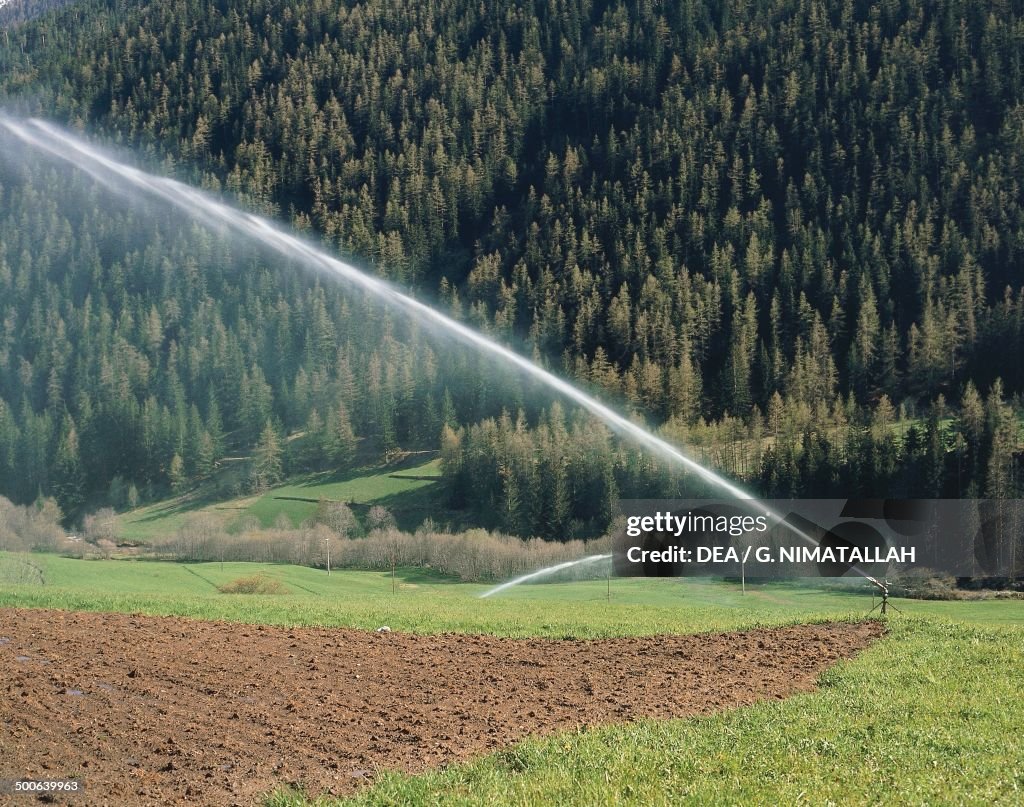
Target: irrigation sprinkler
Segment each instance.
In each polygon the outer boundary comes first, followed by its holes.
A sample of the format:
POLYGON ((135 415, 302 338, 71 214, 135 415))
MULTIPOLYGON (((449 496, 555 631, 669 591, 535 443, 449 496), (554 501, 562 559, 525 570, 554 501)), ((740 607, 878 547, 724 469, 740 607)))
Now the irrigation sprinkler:
MULTIPOLYGON (((901 609, 889 602, 889 588, 887 580, 878 580, 872 577, 867 577, 868 581, 881 592, 881 598, 879 602, 872 607, 868 614, 873 613, 876 609, 880 609, 881 615, 886 615, 889 606, 899 613, 902 613, 901 609)), ((874 603, 874 595, 872 590, 872 599, 874 603)))

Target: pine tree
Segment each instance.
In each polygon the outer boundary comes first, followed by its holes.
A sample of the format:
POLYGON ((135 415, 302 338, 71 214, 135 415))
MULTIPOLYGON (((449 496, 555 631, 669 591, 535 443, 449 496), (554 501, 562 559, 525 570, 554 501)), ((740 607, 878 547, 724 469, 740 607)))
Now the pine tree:
POLYGON ((272 422, 268 420, 261 433, 254 455, 253 479, 254 487, 259 491, 275 484, 281 480, 283 472, 282 465, 283 455, 277 432, 272 422))
POLYGON ((197 478, 202 479, 206 478, 213 474, 216 466, 217 460, 216 450, 214 441, 210 434, 207 430, 203 429, 198 444, 196 455, 196 474, 197 478))
POLYGON ((186 492, 189 486, 189 482, 184 461, 180 454, 175 453, 171 461, 168 472, 168 480, 172 491, 175 495, 179 496, 186 492))
POLYGON ((327 457, 333 466, 339 468, 348 468, 355 464, 357 442, 347 409, 342 403, 335 408, 328 428, 327 443, 327 457))
POLYGON ((135 510, 139 505, 140 498, 138 490, 135 484, 131 483, 128 489, 126 502, 129 510, 135 510))
POLYGON ((856 329, 850 349, 849 367, 850 375, 850 386, 860 402, 868 401, 875 389, 878 379, 878 361, 880 336, 881 332, 876 299, 870 280, 865 272, 861 277, 859 293, 859 310, 856 329))
POLYGON ((998 378, 994 383, 986 402, 987 430, 990 436, 990 444, 984 493, 987 498, 1002 499, 1015 497, 1015 482, 1013 470, 1014 456, 1017 440, 1017 422, 1012 410, 1004 401, 1002 381, 998 378))
POLYGON ((54 493, 62 511, 69 518, 75 518, 80 512, 85 502, 86 478, 79 451, 78 433, 70 416, 65 416, 62 427, 62 431, 54 462, 54 493))
POLYGON ((502 466, 498 469, 502 480, 503 494, 501 512, 501 524, 503 531, 514 536, 522 533, 522 502, 519 485, 515 471, 507 466, 502 466))

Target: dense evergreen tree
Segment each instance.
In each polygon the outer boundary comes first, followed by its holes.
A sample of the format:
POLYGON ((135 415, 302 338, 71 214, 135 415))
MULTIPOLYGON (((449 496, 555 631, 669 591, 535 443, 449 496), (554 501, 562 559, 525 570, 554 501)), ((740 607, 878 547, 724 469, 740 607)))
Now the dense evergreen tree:
MULTIPOLYGON (((131 4, 86 0, 7 29, 0 41, 0 97, 4 106, 52 117, 138 152, 144 160, 291 223, 383 276, 437 300, 454 314, 655 423, 704 459, 777 495, 902 491, 922 495, 1015 495, 1018 488, 1024 245, 1024 5, 1014 2, 773 0, 765 3, 476 3, 442 0, 422 4, 188 0, 131 4)), ((271 434, 289 471, 332 468, 441 442, 451 503, 463 506, 485 490, 480 506, 510 529, 557 537, 606 522, 613 496, 679 489, 684 481, 571 417, 561 423, 532 387, 379 312, 368 302, 294 273, 202 228, 158 220, 160 211, 121 206, 85 182, 19 156, 0 171, 0 492, 24 503, 53 492, 69 516, 110 493, 115 477, 152 494, 210 476, 228 453, 265 455, 271 434)))
POLYGON ((261 434, 255 450, 253 469, 253 487, 258 490, 262 490, 280 481, 283 475, 282 450, 274 425, 268 420, 261 434))

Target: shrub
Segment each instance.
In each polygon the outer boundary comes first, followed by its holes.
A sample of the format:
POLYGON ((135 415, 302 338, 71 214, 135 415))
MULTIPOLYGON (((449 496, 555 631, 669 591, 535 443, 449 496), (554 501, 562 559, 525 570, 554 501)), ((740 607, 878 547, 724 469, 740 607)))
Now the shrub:
MULTIPOLYGON (((206 514, 188 518, 175 535, 154 543, 151 548, 156 556, 174 560, 195 562, 228 561, 291 564, 324 567, 329 546, 332 568, 386 570, 393 566, 429 568, 468 582, 501 580, 555 564, 609 551, 610 541, 606 538, 589 541, 552 542, 536 538, 524 539, 482 529, 472 529, 458 533, 440 531, 428 523, 414 533, 403 532, 393 527, 376 529, 365 537, 344 538, 323 523, 308 523, 299 529, 263 528, 256 522, 234 525, 229 532, 224 523, 206 514)), ((563 572, 563 578, 590 577, 601 571, 595 566, 584 566, 563 572)))
POLYGON ((60 525, 61 514, 56 504, 52 499, 42 500, 30 506, 20 506, 14 504, 4 497, 0 497, 0 550, 15 551, 52 551, 61 548, 66 536, 60 525))
POLYGON ((343 537, 350 537, 359 532, 359 524, 351 509, 345 503, 322 500, 318 503, 317 510, 313 520, 316 524, 324 525, 334 532, 343 537))
POLYGON ((83 533, 86 540, 97 545, 104 541, 114 543, 117 539, 118 521, 113 508, 106 507, 85 516, 83 520, 83 533))
POLYGON ((41 567, 32 560, 30 556, 10 554, 5 556, 0 556, 0 583, 7 584, 40 586, 45 585, 45 576, 41 567))
POLYGON ((383 530, 388 530, 394 528, 395 524, 395 520, 389 511, 381 505, 376 505, 370 508, 366 516, 366 528, 368 531, 383 530))

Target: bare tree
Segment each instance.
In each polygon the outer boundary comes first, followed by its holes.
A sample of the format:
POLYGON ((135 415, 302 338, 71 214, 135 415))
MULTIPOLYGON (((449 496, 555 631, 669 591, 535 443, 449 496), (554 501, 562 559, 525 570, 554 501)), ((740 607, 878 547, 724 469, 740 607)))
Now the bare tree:
POLYGON ((115 511, 111 508, 106 507, 87 515, 83 518, 83 535, 91 543, 99 545, 102 540, 115 544, 118 537, 118 523, 115 511))
POLYGON ((366 526, 368 531, 383 530, 394 528, 396 524, 395 520, 391 513, 385 508, 379 505, 374 505, 368 512, 366 518, 366 526))

